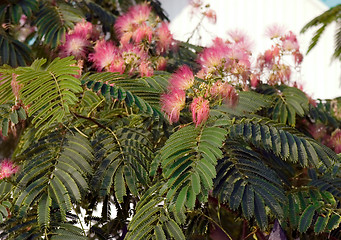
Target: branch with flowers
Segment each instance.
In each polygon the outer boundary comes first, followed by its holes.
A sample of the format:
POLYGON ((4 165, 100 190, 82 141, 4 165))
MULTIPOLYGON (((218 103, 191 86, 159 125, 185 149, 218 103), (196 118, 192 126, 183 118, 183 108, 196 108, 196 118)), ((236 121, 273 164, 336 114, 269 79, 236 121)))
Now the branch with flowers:
MULTIPOLYGON (((269 27, 267 34, 274 44, 258 56, 251 50, 252 40, 241 31, 229 31, 227 39, 217 38, 207 48, 174 40, 158 1, 136 2, 113 1, 100 4, 96 1, 44 1, 26 0, 15 6, 11 3, 3 5, 4 21, 13 25, 20 35, 15 35, 11 26, 0 32, 0 49, 5 57, 1 61, 8 64, 0 67, 0 158, 0 239, 7 239, 145 239, 190 239, 194 238, 229 239, 273 239, 280 235, 282 239, 307 238, 336 239, 340 233, 341 214, 339 209, 341 192, 340 158, 340 121, 339 100, 314 100, 303 91, 294 74, 299 69, 303 59, 296 36, 278 26, 269 27), (115 22, 109 31, 104 15, 115 22), (44 23, 49 13, 52 20, 54 27, 44 23), (13 51, 4 50, 4 41, 13 51), (20 23, 18 17, 23 12, 20 23)), ((214 12, 193 0, 193 6, 202 10, 202 15, 216 21, 214 12)))

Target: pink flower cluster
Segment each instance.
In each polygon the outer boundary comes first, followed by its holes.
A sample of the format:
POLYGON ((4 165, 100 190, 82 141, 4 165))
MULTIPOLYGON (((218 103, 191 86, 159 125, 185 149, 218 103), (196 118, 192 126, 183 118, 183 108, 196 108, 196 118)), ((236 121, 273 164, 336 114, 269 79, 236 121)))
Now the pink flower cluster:
POLYGON ((8 178, 12 176, 14 174, 19 170, 19 167, 14 165, 14 163, 9 159, 3 159, 0 164, 0 179, 8 178))
POLYGON ((207 121, 207 120, 209 116, 209 101, 200 96, 195 98, 194 98, 190 106, 191 111, 192 113, 192 117, 193 121, 196 125, 196 127, 202 123, 207 121))
POLYGON ((104 36, 100 36, 99 31, 97 31, 95 26, 85 20, 75 25, 74 29, 68 32, 64 43, 60 48, 60 57, 73 56, 78 60, 78 66, 82 69, 85 61, 89 60, 97 71, 106 71, 132 74, 138 71, 141 76, 149 76, 153 75, 154 70, 164 70, 168 60, 163 56, 170 51, 174 41, 171 33, 168 28, 168 24, 160 21, 160 19, 155 20, 149 4, 145 3, 144 4, 136 5, 130 8, 127 13, 117 18, 116 23, 114 27, 119 37, 119 43, 116 44, 111 41, 104 40, 104 36), (157 56, 151 56, 150 52, 156 52, 157 56), (151 51, 152 47, 156 49, 151 51))
POLYGON ((198 62, 201 66, 201 70, 198 75, 203 79, 207 79, 212 78, 212 76, 218 77, 224 79, 228 79, 229 82, 236 84, 245 84, 249 78, 251 63, 250 59, 251 55, 250 49, 251 47, 251 42, 247 36, 240 31, 231 31, 229 35, 233 41, 228 40, 226 41, 220 38, 216 38, 213 42, 212 46, 204 49, 202 53, 199 54, 198 62))
POLYGON ((183 65, 174 73, 173 73, 169 79, 168 93, 161 95, 161 109, 166 115, 171 124, 178 121, 180 116, 180 111, 186 107, 186 96, 193 100, 189 106, 189 108, 192 113, 192 117, 193 121, 197 127, 206 122, 209 116, 210 108, 210 103, 216 104, 222 100, 232 107, 236 105, 238 101, 238 95, 234 87, 227 82, 222 82, 221 80, 215 81, 211 81, 212 79, 207 78, 202 82, 195 81, 195 77, 191 69, 187 66, 183 65))
POLYGON ((274 40, 275 44, 258 57, 257 62, 256 68, 258 72, 256 74, 260 79, 262 75, 264 80, 270 85, 281 84, 286 84, 290 85, 291 81, 291 74, 292 76, 291 66, 287 65, 284 60, 285 56, 292 56, 295 66, 298 67, 302 63, 303 57, 299 49, 299 45, 295 34, 290 31, 285 35, 283 28, 277 25, 275 25, 268 28, 267 34, 270 38, 274 40))
POLYGON ((193 73, 189 67, 183 64, 174 74, 172 74, 169 80, 169 85, 168 89, 169 89, 168 93, 161 95, 161 110, 166 113, 167 116, 170 123, 171 124, 178 121, 180 116, 180 112, 185 106, 186 95, 186 91, 193 86, 194 82, 194 77, 193 73))
POLYGON ((161 22, 157 19, 155 22, 155 16, 153 16, 150 5, 147 2, 142 4, 131 7, 127 13, 117 18, 115 25, 115 29, 118 34, 120 38, 120 42, 123 46, 128 44, 143 45, 144 48, 154 42, 156 43, 156 50, 158 54, 166 53, 171 47, 173 43, 173 38, 171 33, 166 22, 161 22))
POLYGON ((237 105, 239 98, 239 97, 236 90, 232 85, 227 82, 223 82, 220 80, 219 80, 215 82, 210 89, 210 96, 214 99, 218 99, 224 100, 222 101, 226 103, 231 107, 233 107, 237 105))
POLYGON ((60 56, 63 57, 70 56, 74 56, 77 60, 86 58, 91 46, 91 40, 96 40, 96 39, 99 35, 98 31, 97 31, 91 23, 84 20, 83 21, 76 24, 73 30, 66 34, 64 43, 60 48, 60 56))

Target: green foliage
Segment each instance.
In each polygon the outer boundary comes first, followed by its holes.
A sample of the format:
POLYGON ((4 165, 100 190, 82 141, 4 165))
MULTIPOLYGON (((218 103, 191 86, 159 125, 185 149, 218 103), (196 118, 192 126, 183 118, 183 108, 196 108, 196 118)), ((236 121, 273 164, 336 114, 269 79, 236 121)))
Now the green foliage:
POLYGON ((160 117, 161 114, 159 108, 160 95, 166 88, 167 80, 170 74, 163 72, 157 73, 151 77, 145 77, 137 79, 131 79, 127 76, 116 73, 104 72, 106 73, 97 73, 86 76, 80 81, 95 92, 99 92, 107 101, 113 100, 124 101, 127 107, 136 106, 142 113, 152 114, 156 117, 160 117))
POLYGON ((221 147, 227 132, 223 129, 216 127, 197 129, 192 126, 186 126, 175 133, 167 140, 158 157, 161 163, 162 169, 165 169, 163 173, 164 177, 167 181, 162 190, 167 192, 166 198, 170 203, 170 208, 174 204, 177 213, 182 213, 185 207, 193 210, 197 196, 201 202, 207 201, 207 193, 213 186, 213 179, 216 175, 215 167, 218 159, 222 157, 221 147))
POLYGON ((332 23, 336 23, 337 24, 337 28, 335 36, 335 50, 333 56, 334 59, 340 59, 341 55, 341 50, 340 52, 341 47, 340 40, 341 42, 340 31, 341 6, 340 4, 336 6, 332 8, 331 8, 320 15, 316 17, 309 22, 302 28, 301 33, 305 32, 309 29, 313 27, 318 27, 310 43, 310 45, 307 52, 309 52, 315 47, 326 28, 326 27, 332 23))
POLYGON ((229 157, 226 157, 219 162, 217 168, 217 177, 215 180, 214 194, 223 202, 228 202, 231 209, 236 210, 241 207, 243 215, 247 219, 254 217, 258 223, 262 228, 266 228, 268 224, 268 220, 265 210, 266 206, 270 208, 273 213, 279 218, 283 218, 284 213, 281 206, 286 202, 285 190, 280 177, 276 172, 266 165, 263 164, 262 155, 261 155, 242 146, 236 142, 228 142, 225 148, 229 157))
POLYGON ((7 70, 3 73, 7 75, 7 78, 5 84, 1 85, 1 89, 4 89, 6 94, 1 96, 0 102, 6 102, 11 91, 10 80, 10 74, 19 74, 17 81, 24 86, 23 87, 20 92, 20 97, 26 106, 30 106, 28 110, 28 117, 32 117, 32 122, 36 128, 39 128, 37 135, 41 133, 56 121, 61 122, 65 116, 70 112, 70 106, 74 105, 78 100, 75 94, 82 91, 79 80, 71 74, 75 74, 78 68, 71 66, 75 62, 69 57, 62 59, 57 58, 44 68, 42 67, 47 61, 43 59, 34 61, 30 67, 19 68, 12 72, 7 70))
POLYGON ((277 120, 278 122, 290 125, 295 127, 296 119, 296 115, 303 117, 305 113, 309 110, 308 100, 307 96, 300 90, 294 87, 290 87, 283 85, 278 87, 279 92, 273 93, 276 97, 273 108, 270 110, 270 114, 273 120, 277 120))
POLYGON ((25 110, 21 107, 17 108, 19 109, 12 108, 13 104, 7 103, 0 105, 0 129, 2 132, 3 136, 8 136, 8 132, 10 125, 10 123, 17 124, 21 121, 26 119, 27 118, 25 110))
POLYGON ((146 191, 140 200, 136 208, 136 213, 133 218, 128 227, 129 231, 128 235, 125 237, 128 239, 151 239, 154 235, 158 239, 180 239, 178 240, 186 239, 179 225, 171 218, 166 210, 163 201, 165 199, 158 194, 162 185, 158 183, 146 191))
POLYGON ((114 186, 113 190, 118 202, 122 203, 127 193, 127 186, 132 194, 136 196, 138 195, 138 183, 145 185, 149 182, 148 177, 148 171, 151 160, 154 154, 151 150, 152 147, 151 142, 148 138, 149 132, 142 129, 134 128, 118 127, 112 130, 108 127, 107 132, 100 132, 95 137, 92 143, 95 153, 95 159, 96 169, 91 180, 90 185, 93 191, 99 191, 99 196, 103 197, 110 194, 112 190, 112 186, 114 186))
POLYGON ((338 226, 341 221, 341 218, 338 212, 335 199, 331 193, 326 191, 319 191, 315 189, 310 189, 308 190, 303 190, 289 194, 288 197, 288 205, 284 208, 287 209, 286 216, 289 220, 290 225, 295 228, 296 227, 298 228, 299 232, 303 233, 307 231, 309 227, 313 227, 316 233, 329 232, 338 226))
MULTIPOLYGON (((154 69, 152 76, 124 62, 126 74, 111 72, 111 65, 106 65, 101 72, 94 72, 96 63, 74 57, 58 58, 65 34, 84 18, 102 28, 101 37, 111 40, 119 57, 128 62, 113 27, 117 17, 128 10, 134 1, 45 1, 19 0, 0 3, 0 22, 10 24, 0 28, 0 64, 9 64, 0 67, 0 143, 13 139, 10 163, 0 162, 0 239, 204 239, 213 238, 218 232, 230 239, 246 239, 252 236, 260 238, 270 232, 273 223, 278 221, 289 239, 337 238, 340 234, 341 215, 339 211, 341 192, 340 157, 335 152, 337 145, 332 138, 340 124, 338 117, 337 100, 320 100, 316 105, 299 89, 282 84, 276 85, 261 84, 254 88, 246 77, 233 88, 229 79, 237 76, 235 72, 224 73, 215 78, 196 74, 200 69, 197 56, 204 48, 183 42, 176 42, 177 47, 165 53, 157 49, 158 36, 149 43, 144 39, 128 54, 138 59, 137 63, 154 69), (168 82, 184 80, 171 74, 184 64, 189 65, 195 74, 193 86, 188 86, 186 98, 170 99, 160 107, 160 97, 173 93, 168 82), (25 26, 18 26, 21 13, 27 16, 26 27, 37 27, 23 42, 18 41, 16 32, 25 26), (238 91, 238 104, 234 106, 225 104, 225 99, 237 96, 215 96, 213 85, 221 90, 238 91), (175 120, 177 110, 181 118, 169 125, 162 111, 168 107, 175 120), (318 136, 312 127, 317 123, 323 125, 324 136, 318 136), (167 60, 167 71, 156 71, 163 60, 167 60), (197 117, 193 124, 192 114, 197 117), (206 101, 196 102, 200 97, 206 101)), ((148 0, 155 17, 167 19, 158 1, 148 0)), ((86 38, 91 46, 85 53, 94 54, 95 39, 86 38)), ((334 7, 326 17, 332 22, 338 7, 334 7)), ((314 39, 315 43, 324 30, 324 24, 314 39)), ((156 25, 160 24, 159 19, 148 22, 156 25)), ((318 18, 307 27, 321 22, 318 18)))
POLYGON ((61 220, 66 219, 66 213, 72 209, 72 202, 77 202, 81 200, 81 194, 84 194, 88 188, 88 184, 86 180, 88 174, 92 173, 92 168, 88 161, 93 158, 92 149, 88 140, 78 134, 74 135, 70 134, 63 136, 57 134, 53 134, 42 138, 34 145, 24 149, 20 156, 29 159, 23 167, 23 172, 16 177, 17 186, 13 192, 14 203, 18 218, 26 216, 27 210, 32 207, 37 206, 38 210, 38 223, 41 228, 48 228, 50 224, 50 208, 55 209, 59 209, 61 220), (59 141, 62 136, 62 142, 59 141))
POLYGON ((233 139, 241 138, 245 141, 257 147, 263 148, 271 151, 278 156, 284 159, 295 163, 297 162, 304 167, 309 165, 319 167, 322 162, 326 167, 330 167, 334 162, 338 162, 338 159, 335 153, 328 148, 312 139, 305 136, 293 128, 288 127, 284 125, 275 124, 270 122, 253 122, 251 118, 251 121, 249 120, 238 122, 231 127, 230 132, 230 137, 233 139))
POLYGON ((64 40, 67 30, 74 27, 74 23, 81 21, 82 18, 84 18, 83 13, 79 9, 64 1, 58 1, 56 5, 51 5, 47 3, 41 5, 37 14, 37 19, 35 23, 38 29, 38 34, 45 44, 49 44, 53 48, 57 47, 64 40))
POLYGON ((8 21, 13 24, 18 24, 22 14, 26 15, 27 17, 31 17, 34 11, 35 12, 38 8, 38 1, 36 0, 20 0, 16 1, 6 1, 5 3, 1 3, 0 6, 0 21, 2 22, 6 22, 8 21))
POLYGON ((31 62, 31 50, 23 43, 15 39, 8 34, 1 28, 0 29, 0 63, 1 65, 6 64, 10 65, 14 67, 21 66, 25 66, 31 62))

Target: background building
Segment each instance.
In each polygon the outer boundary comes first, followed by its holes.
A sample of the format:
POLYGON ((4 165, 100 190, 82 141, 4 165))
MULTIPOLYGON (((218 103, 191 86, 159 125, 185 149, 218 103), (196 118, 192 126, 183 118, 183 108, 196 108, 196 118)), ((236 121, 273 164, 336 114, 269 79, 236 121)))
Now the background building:
MULTIPOLYGON (((301 47, 301 51, 305 56, 300 73, 296 77, 298 82, 303 85, 304 90, 313 97, 322 99, 333 98, 341 96, 341 63, 338 61, 330 61, 334 50, 334 36, 336 28, 334 24, 327 28, 316 47, 307 55, 305 54, 315 29, 311 29, 304 34, 300 34, 300 31, 305 24, 328 9, 329 7, 341 3, 341 0, 324 0, 324 2, 317 0, 210 0, 205 0, 204 3, 209 4, 211 9, 215 11, 217 16, 217 20, 216 24, 212 24, 206 19, 193 35, 189 42, 206 46, 210 44, 212 39, 217 36, 227 38, 227 31, 239 29, 245 32, 254 42, 254 58, 256 58, 261 51, 271 47, 271 42, 265 35, 265 31, 268 26, 275 24, 282 25, 287 31, 291 30, 297 35, 301 47)), ((176 39, 187 41, 200 21, 200 14, 193 13, 193 9, 188 0, 161 0, 162 5, 168 14, 171 21, 171 29, 176 39)))

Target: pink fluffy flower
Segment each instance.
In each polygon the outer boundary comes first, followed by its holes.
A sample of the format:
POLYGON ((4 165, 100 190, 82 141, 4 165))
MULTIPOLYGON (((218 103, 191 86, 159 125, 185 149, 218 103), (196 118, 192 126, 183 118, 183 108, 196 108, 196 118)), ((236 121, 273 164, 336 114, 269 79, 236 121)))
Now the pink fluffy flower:
POLYGON ((96 44, 94 48, 94 53, 89 54, 89 60, 93 62, 98 70, 100 71, 104 68, 109 69, 111 64, 115 59, 118 51, 117 47, 114 46, 112 42, 103 40, 99 40, 96 44))
MULTIPOLYGON (((122 46, 121 50, 122 56, 126 65, 127 69, 129 69, 129 73, 131 74, 135 72, 136 71, 141 71, 140 66, 141 62, 148 62, 149 60, 148 53, 139 47, 132 44, 127 44, 122 46)), ((141 67, 143 68, 147 65, 145 65, 141 67)))
POLYGON ((194 77, 193 73, 190 68, 186 65, 184 65, 180 67, 179 68, 176 72, 172 74, 169 80, 170 87, 168 88, 172 89, 188 90, 194 83, 194 77))
POLYGON ((158 39, 157 44, 157 51, 158 53, 162 53, 167 52, 170 48, 173 42, 173 37, 168 27, 168 25, 166 22, 162 22, 160 27, 156 30, 156 35, 158 39))
POLYGON ((205 122, 206 122, 209 116, 209 101, 205 99, 202 97, 196 97, 198 98, 194 98, 192 103, 191 103, 190 107, 192 114, 193 121, 196 125, 196 127, 205 122))
POLYGON ((151 63, 148 61, 142 61, 139 66, 139 69, 141 77, 147 76, 148 77, 153 75, 153 68, 151 67, 151 63))
POLYGON ((259 74, 251 74, 250 77, 250 83, 252 87, 256 88, 260 82, 260 78, 259 74))
POLYGON ((190 5, 194 8, 200 8, 203 4, 202 0, 191 0, 190 3, 190 5))
POLYGON ((231 51, 231 49, 226 42, 225 44, 221 38, 217 38, 213 41, 214 45, 210 47, 204 49, 202 53, 199 54, 198 58, 198 62, 205 71, 206 73, 211 72, 213 72, 224 65, 222 64, 227 62, 225 61, 228 61, 227 56, 231 51))
POLYGON ((220 98, 230 106, 233 107, 237 104, 238 100, 238 95, 234 87, 227 82, 223 82, 219 80, 218 81, 214 83, 210 91, 211 96, 214 97, 218 97, 220 98))
MULTIPOLYGON (((138 5, 136 5, 131 7, 126 14, 123 15, 116 19, 116 22, 114 27, 118 34, 121 39, 120 40, 122 44, 127 44, 130 40, 134 33, 139 27, 140 25, 145 24, 145 23, 148 19, 151 11, 151 7, 146 3, 138 5)), ((146 29, 144 31, 140 30, 140 32, 139 37, 141 33, 145 33, 146 29)))
POLYGON ((285 31, 284 27, 280 25, 276 24, 269 26, 266 30, 266 36, 267 36, 272 39, 274 38, 278 38, 284 35, 285 31))
POLYGON ((84 38, 88 39, 93 35, 95 35, 95 32, 93 26, 90 22, 87 22, 84 18, 82 21, 77 23, 74 28, 73 30, 73 34, 79 35, 84 37, 84 38))
POLYGON ((178 121, 180 116, 180 111, 184 108, 185 104, 186 95, 184 91, 178 89, 174 89, 170 92, 165 94, 162 94, 160 98, 161 104, 161 109, 167 116, 170 123, 171 124, 178 121))
POLYGON ((0 179, 7 178, 14 174, 18 171, 18 166, 15 166, 11 160, 9 159, 3 159, 1 163, 0 164, 0 179))
POLYGON ((90 46, 90 43, 83 34, 66 34, 65 38, 65 42, 61 47, 60 56, 63 57, 69 56, 73 56, 77 59, 81 59, 85 58, 88 51, 88 47, 90 46))
POLYGON ((299 44, 296 35, 292 32, 291 31, 281 39, 282 41, 282 45, 283 49, 288 51, 299 50, 299 44))
POLYGON ((233 30, 228 32, 229 36, 232 38, 234 42, 238 43, 239 42, 243 42, 248 41, 248 37, 243 31, 239 30, 233 30))
POLYGON ((134 23, 139 24, 140 24, 148 20, 149 16, 151 12, 151 8, 149 4, 145 3, 137 5, 131 7, 128 12, 127 14, 129 14, 132 18, 134 23))
POLYGON ((151 42, 153 33, 153 31, 151 27, 144 23, 143 23, 139 25, 139 26, 134 32, 132 36, 132 37, 135 42, 135 43, 139 43, 144 39, 148 41, 149 42, 151 42))
POLYGON ((116 53, 115 52, 113 61, 111 61, 109 69, 109 72, 120 72, 118 73, 123 74, 125 70, 126 67, 125 64, 123 57, 120 54, 116 53))
POLYGON ((288 66, 283 64, 279 66, 281 67, 280 68, 277 73, 279 80, 281 80, 281 83, 288 84, 290 80, 291 76, 291 68, 288 66))
POLYGON ((301 51, 296 50, 293 54, 295 63, 296 64, 298 65, 302 63, 303 59, 303 55, 299 52, 301 51))

